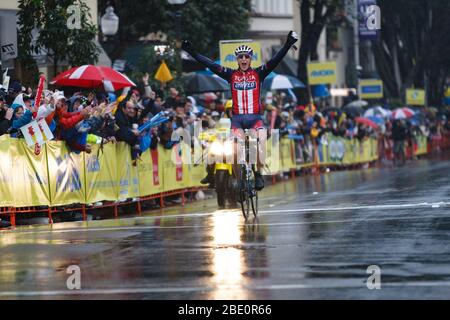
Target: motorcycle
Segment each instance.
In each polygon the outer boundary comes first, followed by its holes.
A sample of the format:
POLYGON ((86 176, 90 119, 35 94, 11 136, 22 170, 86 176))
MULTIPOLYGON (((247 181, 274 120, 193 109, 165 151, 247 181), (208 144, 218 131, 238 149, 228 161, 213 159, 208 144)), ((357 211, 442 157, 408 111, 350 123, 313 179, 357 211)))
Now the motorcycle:
POLYGON ((226 202, 228 201, 229 206, 233 208, 237 207, 236 193, 237 191, 237 181, 233 174, 233 163, 232 159, 233 153, 233 144, 229 137, 231 124, 229 123, 229 119, 221 119, 215 131, 215 134, 209 147, 209 154, 214 157, 214 175, 215 187, 217 195, 217 200, 218 206, 222 209, 226 207, 226 202))

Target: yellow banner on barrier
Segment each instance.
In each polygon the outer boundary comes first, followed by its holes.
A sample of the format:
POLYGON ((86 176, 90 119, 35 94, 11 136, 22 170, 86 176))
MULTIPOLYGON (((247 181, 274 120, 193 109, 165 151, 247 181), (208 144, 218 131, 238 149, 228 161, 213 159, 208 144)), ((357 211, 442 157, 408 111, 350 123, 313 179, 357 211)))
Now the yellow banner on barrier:
POLYGON ((284 172, 289 171, 296 168, 295 157, 295 153, 294 149, 293 140, 289 139, 281 139, 280 144, 280 145, 281 167, 284 172))
POLYGON ((163 176, 161 152, 162 146, 158 144, 158 148, 155 150, 149 150, 141 155, 141 160, 138 167, 139 173, 139 182, 140 196, 143 197, 163 192, 163 176))
POLYGON ((58 141, 49 141, 46 145, 49 174, 50 196, 52 206, 56 206, 67 205, 77 203, 85 203, 85 179, 84 152, 79 154, 72 152, 70 152, 65 143, 58 141))
POLYGON ((200 182, 206 175, 206 165, 204 164, 200 164, 198 165, 192 165, 189 172, 190 172, 190 182, 189 187, 194 187, 207 186, 202 184, 200 182))
POLYGON ((320 161, 321 164, 355 164, 374 161, 378 159, 377 139, 368 139, 361 142, 358 139, 350 140, 330 135, 328 135, 328 140, 327 144, 321 144, 320 161))
POLYGON ((267 175, 273 175, 278 173, 282 171, 282 167, 280 151, 280 144, 278 139, 268 139, 266 145, 266 156, 265 160, 266 164, 265 170, 263 172, 267 175))
POLYGON ((417 143, 418 147, 415 153, 415 155, 420 155, 427 154, 428 152, 428 150, 427 137, 421 135, 417 137, 417 143))
POLYGON ((124 143, 117 143, 116 146, 116 155, 118 187, 118 191, 117 195, 118 199, 123 199, 139 197, 139 182, 138 171, 137 166, 133 166, 131 156, 130 146, 124 143))
POLYGON ((181 161, 182 159, 183 171, 183 187, 187 188, 191 186, 191 182, 192 174, 191 176, 192 166, 193 166, 191 161, 192 157, 190 144, 184 143, 182 143, 178 145, 180 146, 182 150, 181 161))
POLYGON ((93 203, 101 201, 113 201, 117 200, 118 186, 116 152, 116 145, 108 143, 103 146, 103 150, 99 150, 100 146, 97 144, 92 146, 92 150, 91 154, 85 154, 86 186, 86 203, 93 203))
POLYGON ((50 205, 50 195, 48 179, 47 149, 44 145, 41 150, 38 156, 22 140, 14 139, 11 144, 10 155, 12 155, 13 167, 14 195, 14 202, 16 207, 21 206, 29 206, 30 202, 33 205, 50 205))
POLYGON ((320 158, 320 162, 324 164, 343 164, 344 156, 346 152, 345 140, 337 137, 331 136, 327 136, 328 138, 327 144, 321 144, 322 152, 318 154, 323 155, 320 158))
POLYGON ((0 197, 0 207, 14 206, 14 184, 12 172, 13 172, 13 167, 12 158, 9 152, 11 144, 12 139, 5 135, 0 136, 0 197))
POLYGON ((186 166, 182 164, 183 151, 179 144, 176 144, 171 150, 161 149, 161 153, 163 166, 163 176, 164 186, 163 188, 164 192, 181 189, 186 187, 186 176, 188 173, 186 169, 186 166))
POLYGON ((308 80, 310 85, 325 84, 335 84, 337 81, 337 66, 336 61, 331 61, 327 62, 314 62, 308 63, 307 67, 308 75, 308 80))
POLYGON ((202 148, 198 140, 195 139, 193 143, 194 143, 194 150, 191 151, 191 156, 192 164, 189 169, 190 175, 190 181, 189 186, 194 187, 207 186, 200 183, 200 182, 206 175, 206 164, 202 160, 202 148))
POLYGON ((356 139, 351 140, 343 140, 346 147, 346 154, 344 155, 343 164, 355 164, 362 163, 370 161, 370 141, 368 140, 361 142, 356 139))

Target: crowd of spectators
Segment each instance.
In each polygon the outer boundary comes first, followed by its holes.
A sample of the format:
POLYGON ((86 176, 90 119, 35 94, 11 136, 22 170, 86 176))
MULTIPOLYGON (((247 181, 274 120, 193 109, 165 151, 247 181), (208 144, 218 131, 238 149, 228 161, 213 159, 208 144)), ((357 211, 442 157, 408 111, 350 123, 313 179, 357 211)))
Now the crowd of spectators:
POLYGON ((362 113, 346 113, 340 108, 329 108, 317 109, 315 105, 300 106, 293 102, 289 96, 282 93, 270 99, 261 99, 264 109, 264 120, 266 127, 280 130, 281 136, 287 136, 293 139, 299 140, 299 145, 318 144, 324 142, 327 136, 325 133, 348 139, 356 139, 363 141, 373 137, 382 140, 400 140, 412 143, 416 142, 419 135, 426 136, 429 140, 433 136, 442 136, 450 133, 450 108, 416 108, 414 117, 409 119, 395 119, 391 117, 380 118, 378 123, 374 126, 359 122, 358 118, 364 117, 362 113))
POLYGON ((38 121, 45 119, 56 140, 64 140, 72 152, 92 152, 92 144, 97 143, 103 144, 123 141, 131 146, 132 158, 135 164, 143 152, 150 148, 155 149, 159 143, 166 149, 172 148, 178 141, 171 141, 173 130, 187 129, 193 132, 195 121, 200 121, 203 128, 210 128, 214 126, 214 119, 218 119, 219 114, 216 109, 220 110, 221 101, 215 94, 205 95, 202 101, 203 106, 198 105, 193 96, 182 96, 176 87, 170 87, 166 95, 163 90, 152 90, 148 82, 149 76, 145 74, 139 87, 127 88, 118 96, 112 93, 108 94, 91 90, 80 90, 69 95, 59 90, 44 90, 41 102, 37 108, 34 104, 36 92, 30 88, 26 89, 17 81, 12 82, 7 91, 0 87, 0 136, 7 134, 14 138, 22 138, 22 133, 20 128, 34 120, 38 121), (167 121, 156 127, 141 131, 137 128, 162 111, 167 121))
MULTIPOLYGON (((169 87, 167 92, 157 89, 153 90, 149 85, 149 77, 147 73, 142 79, 142 83, 137 87, 126 89, 120 96, 87 90, 81 90, 68 95, 61 91, 44 90, 40 106, 34 106, 36 92, 29 88, 24 88, 19 81, 12 81, 7 91, 0 89, 0 136, 8 133, 12 137, 21 138, 20 128, 33 120, 45 119, 56 140, 64 140, 72 152, 91 152, 93 143, 105 144, 123 141, 130 145, 134 164, 139 158, 140 154, 150 148, 155 149, 159 142, 166 150, 171 148, 178 142, 171 140, 173 131, 185 129, 193 135, 194 125, 198 120, 204 130, 213 128, 220 118, 228 116, 226 107, 231 102, 221 98, 221 93, 210 93, 197 96, 184 96, 174 87, 169 87), (169 120, 161 125, 140 132, 137 128, 162 111, 169 120)), ((313 105, 300 106, 288 95, 282 93, 272 97, 262 99, 264 113, 263 118, 267 128, 280 130, 281 135, 297 140, 299 146, 312 143, 321 143, 328 133, 345 138, 362 140, 380 136, 396 139, 399 134, 407 138, 421 134, 427 136, 444 134, 450 131, 450 119, 443 113, 432 115, 422 112, 424 116, 415 121, 394 121, 388 118, 378 129, 355 121, 355 115, 346 113, 337 108, 331 108, 319 110, 313 105)))

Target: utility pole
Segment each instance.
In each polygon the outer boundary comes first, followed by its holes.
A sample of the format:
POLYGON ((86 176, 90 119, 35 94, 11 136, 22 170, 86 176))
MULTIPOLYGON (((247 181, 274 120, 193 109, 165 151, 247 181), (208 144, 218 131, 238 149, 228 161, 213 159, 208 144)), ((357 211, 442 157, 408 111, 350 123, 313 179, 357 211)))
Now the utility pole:
MULTIPOLYGON (((355 68, 356 74, 358 74, 358 69, 360 65, 360 54, 359 27, 359 15, 358 0, 353 0, 354 10, 353 28, 354 44, 354 58, 355 68)), ((357 89, 358 87, 359 81, 359 77, 357 75, 356 80, 357 84, 357 89)))

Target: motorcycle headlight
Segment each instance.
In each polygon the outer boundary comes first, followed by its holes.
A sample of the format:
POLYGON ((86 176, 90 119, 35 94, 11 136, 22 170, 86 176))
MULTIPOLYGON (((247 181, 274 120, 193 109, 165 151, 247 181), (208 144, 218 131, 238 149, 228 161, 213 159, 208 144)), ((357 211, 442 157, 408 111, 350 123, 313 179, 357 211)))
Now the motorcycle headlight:
POLYGON ((218 156, 223 154, 224 150, 222 143, 218 142, 219 141, 214 141, 211 145, 211 153, 218 156))
POLYGON ((226 141, 224 144, 223 150, 224 148, 224 154, 225 156, 229 156, 232 155, 233 151, 233 143, 230 141, 226 141))

